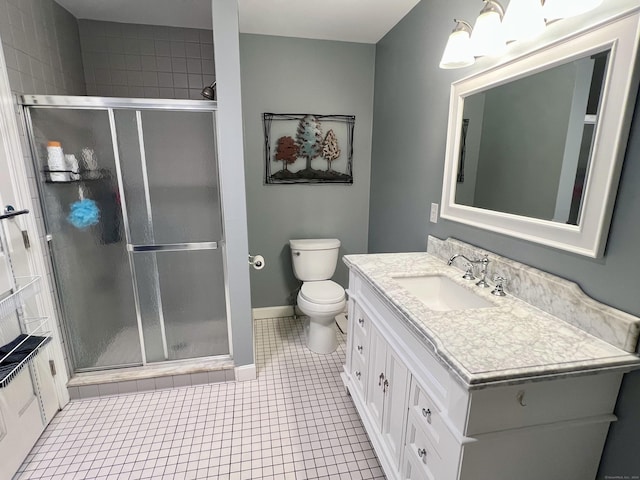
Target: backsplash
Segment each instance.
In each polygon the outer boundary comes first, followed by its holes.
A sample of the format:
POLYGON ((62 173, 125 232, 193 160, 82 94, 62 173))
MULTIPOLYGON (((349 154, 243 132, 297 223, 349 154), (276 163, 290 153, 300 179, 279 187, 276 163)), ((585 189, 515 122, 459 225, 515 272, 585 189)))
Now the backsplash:
MULTIPOLYGON (((500 275, 508 279, 504 289, 508 295, 512 295, 585 331, 619 348, 632 353, 637 351, 640 332, 640 319, 590 298, 575 283, 477 247, 452 238, 443 240, 429 235, 428 240, 427 253, 447 261, 453 254, 460 253, 474 259, 487 254, 489 258, 487 280, 492 284, 493 275, 500 275)), ((461 261, 454 266, 459 269, 464 265, 461 261)))

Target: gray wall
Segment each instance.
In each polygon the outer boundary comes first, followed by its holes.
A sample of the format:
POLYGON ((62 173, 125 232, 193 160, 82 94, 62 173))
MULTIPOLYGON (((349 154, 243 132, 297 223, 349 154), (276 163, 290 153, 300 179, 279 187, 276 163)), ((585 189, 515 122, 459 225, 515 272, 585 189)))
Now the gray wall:
POLYGON ((120 23, 89 20, 80 20, 79 25, 85 76, 88 95, 146 98, 202 99, 200 93, 203 87, 210 84, 215 78, 213 43, 213 34, 211 30, 120 23))
MULTIPOLYGON (((441 219, 436 225, 428 223, 428 205, 432 202, 440 203, 445 147, 450 83, 482 68, 482 64, 459 71, 440 71, 438 64, 451 26, 451 18, 476 18, 478 6, 465 0, 434 1, 423 0, 388 34, 376 45, 376 66, 369 241, 369 252, 402 251, 424 251, 427 234, 442 238, 455 237, 576 282, 591 296, 600 301, 640 316, 637 273, 640 269, 640 224, 637 220, 640 209, 640 110, 637 104, 605 257, 594 260, 441 219)), ((640 436, 637 431, 640 420, 640 410, 636 407, 640 394, 640 372, 626 375, 616 410, 620 420, 612 425, 601 465, 600 475, 631 475, 640 473, 640 436)))
MULTIPOLYGON (((292 294, 299 285, 292 272, 288 240, 293 238, 336 237, 342 241, 341 254, 367 252, 368 213, 375 45, 242 34, 241 39, 241 60, 243 111, 245 130, 245 163, 250 252, 265 255, 266 266, 262 271, 251 271, 252 307, 260 307, 293 304, 292 294), (354 139, 353 185, 264 185, 264 140, 262 126, 263 112, 286 113, 350 114, 356 115, 354 139)), ((334 279, 345 286, 348 280, 346 267, 340 262, 334 279)))

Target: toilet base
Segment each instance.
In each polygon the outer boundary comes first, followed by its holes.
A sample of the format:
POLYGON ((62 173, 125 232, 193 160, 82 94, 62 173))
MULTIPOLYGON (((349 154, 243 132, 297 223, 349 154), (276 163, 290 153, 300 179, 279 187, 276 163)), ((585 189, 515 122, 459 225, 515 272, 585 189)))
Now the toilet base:
POLYGON ((334 304, 319 304, 311 303, 300 294, 297 298, 298 307, 302 313, 309 317, 308 329, 306 333, 306 345, 313 352, 321 354, 329 354, 334 352, 338 346, 335 316, 339 313, 343 311, 346 303, 344 299, 334 304))
POLYGON ((319 354, 329 354, 335 352, 338 344, 337 339, 337 335, 334 316, 322 319, 314 318, 310 318, 308 332, 306 337, 307 347, 312 351, 319 354))

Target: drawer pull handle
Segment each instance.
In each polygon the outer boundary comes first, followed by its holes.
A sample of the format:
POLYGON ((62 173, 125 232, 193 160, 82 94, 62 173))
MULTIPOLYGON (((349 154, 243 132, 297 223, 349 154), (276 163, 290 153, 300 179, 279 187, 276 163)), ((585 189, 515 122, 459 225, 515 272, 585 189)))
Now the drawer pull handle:
POLYGON ((382 386, 382 382, 384 379, 384 373, 381 373, 379 376, 379 386, 382 386))
POLYGON ((524 392, 523 390, 518 392, 516 398, 518 402, 521 406, 526 407, 527 405, 527 404, 524 398, 525 396, 525 390, 524 392))
POLYGON ((359 380, 361 377, 361 372, 359 371, 355 371, 355 375, 359 380))
POLYGON ((420 448, 419 447, 417 452, 419 457, 424 460, 426 457, 427 453, 426 449, 422 448, 422 449, 420 448))
POLYGON ((358 321, 358 323, 362 326, 364 326, 364 320, 363 318, 359 318, 358 321))
POLYGON ((357 348, 357 349, 361 354, 363 351, 363 347, 362 345, 358 345, 357 348))
POLYGON ((387 379, 385 379, 383 387, 383 393, 386 393, 388 390, 390 384, 389 383, 387 379))
POLYGON ((428 409, 422 408, 422 415, 426 418, 428 423, 430 424, 431 422, 431 413, 430 409, 428 409))

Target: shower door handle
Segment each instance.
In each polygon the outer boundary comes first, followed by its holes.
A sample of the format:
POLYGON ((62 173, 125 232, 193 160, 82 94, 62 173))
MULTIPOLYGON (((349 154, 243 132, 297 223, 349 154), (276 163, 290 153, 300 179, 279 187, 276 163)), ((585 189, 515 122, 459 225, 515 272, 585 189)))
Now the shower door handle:
POLYGON ((134 253, 145 252, 157 252, 162 251, 166 252, 175 251, 183 251, 206 250, 214 250, 218 248, 218 242, 194 242, 192 243, 157 244, 145 245, 139 245, 127 244, 127 250, 134 253))

